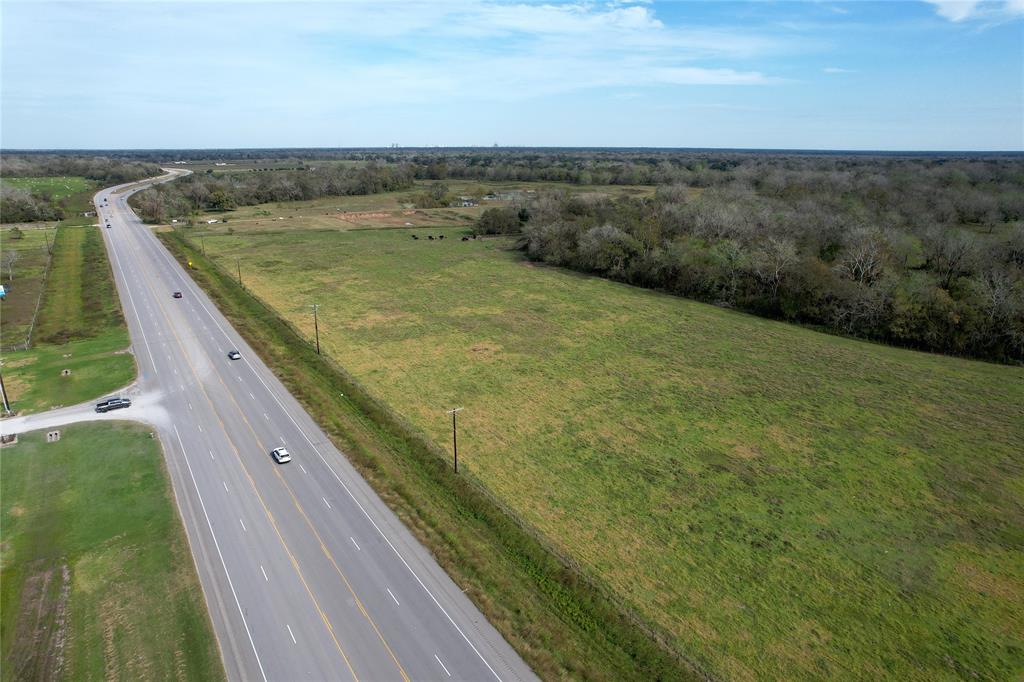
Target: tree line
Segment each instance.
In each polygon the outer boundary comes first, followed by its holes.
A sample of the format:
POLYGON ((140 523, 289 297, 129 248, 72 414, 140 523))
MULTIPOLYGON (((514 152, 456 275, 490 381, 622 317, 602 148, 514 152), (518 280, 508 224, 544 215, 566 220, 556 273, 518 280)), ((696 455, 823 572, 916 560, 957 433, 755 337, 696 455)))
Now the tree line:
POLYGON ((195 173, 172 182, 158 185, 133 195, 130 201, 144 221, 152 223, 166 222, 173 217, 182 217, 201 210, 230 210, 238 206, 278 202, 309 200, 327 196, 362 195, 412 188, 414 181, 414 170, 406 165, 387 165, 372 161, 360 166, 327 165, 297 170, 276 170, 263 173, 195 173))
POLYGON ((878 164, 869 159, 840 169, 764 163, 713 172, 704 188, 679 183, 659 187, 653 197, 640 198, 548 191, 518 206, 487 210, 476 226, 480 233, 521 234, 521 247, 529 258, 776 318, 825 327, 839 333, 922 349, 1003 361, 1024 361, 1024 166, 1018 161, 932 163, 917 161, 878 164))
MULTIPOLYGON (((102 185, 120 184, 161 174, 159 166, 146 162, 118 159, 93 155, 85 156, 50 154, 3 154, 0 158, 0 177, 45 177, 78 176, 93 180, 102 185)), ((30 190, 4 185, 0 188, 0 204, 3 222, 27 222, 61 220, 66 217, 68 199, 58 200, 44 189, 30 190)))
POLYGON ((125 183, 161 174, 160 166, 149 161, 128 159, 99 155, 43 153, 29 153, 11 154, 5 153, 0 156, 0 177, 35 177, 78 176, 111 185, 125 183))

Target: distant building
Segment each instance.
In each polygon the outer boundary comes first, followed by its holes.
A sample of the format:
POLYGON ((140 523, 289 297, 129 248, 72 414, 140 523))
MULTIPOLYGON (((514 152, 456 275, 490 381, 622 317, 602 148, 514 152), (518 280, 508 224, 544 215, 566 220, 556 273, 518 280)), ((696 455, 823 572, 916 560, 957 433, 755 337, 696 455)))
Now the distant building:
POLYGON ((499 192, 493 192, 484 196, 483 199, 487 201, 514 201, 522 198, 524 192, 517 190, 511 190, 513 191, 499 192))

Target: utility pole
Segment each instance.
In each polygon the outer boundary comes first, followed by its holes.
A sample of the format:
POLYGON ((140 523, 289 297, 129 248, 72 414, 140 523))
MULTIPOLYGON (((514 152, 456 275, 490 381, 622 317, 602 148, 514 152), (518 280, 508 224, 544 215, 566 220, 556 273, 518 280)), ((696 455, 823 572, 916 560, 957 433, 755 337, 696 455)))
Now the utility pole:
POLYGON ((242 280, 240 272, 240 262, 239 258, 236 258, 236 264, 238 280, 239 285, 244 287, 243 283, 242 285, 242 280))
POLYGON ((452 416, 453 442, 454 466, 454 471, 457 475, 458 471, 457 440, 457 424, 456 417, 457 413, 463 410, 463 406, 446 411, 452 416))
POLYGON ((3 409, 6 414, 10 414, 11 412, 10 406, 4 383, 3 384, 2 374, 0 374, 0 396, 2 396, 3 409))
POLYGON ((320 353, 320 349, 318 327, 318 317, 317 312, 320 304, 313 304, 310 306, 313 310, 314 316, 314 321, 316 344, 316 351, 319 356, 320 353))

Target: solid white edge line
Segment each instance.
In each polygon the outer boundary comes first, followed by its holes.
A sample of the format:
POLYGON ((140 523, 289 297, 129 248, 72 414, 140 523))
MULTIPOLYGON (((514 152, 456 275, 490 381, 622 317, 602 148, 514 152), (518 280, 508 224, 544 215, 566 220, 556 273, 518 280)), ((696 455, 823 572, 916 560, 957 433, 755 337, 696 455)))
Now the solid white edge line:
MULTIPOLYGON (((328 468, 342 487, 359 508, 403 564, 449 621, 498 681, 503 682, 501 678, 460 627, 424 583, 354 495, 350 489, 326 460, 278 397, 269 387, 257 371, 249 362, 247 356, 243 355, 242 359, 283 411, 328 468)), ((164 258, 172 264, 171 270, 185 283, 186 288, 191 288, 198 302, 226 339, 230 342, 231 338, 205 304, 201 296, 194 292, 198 291, 204 293, 192 279, 183 275, 187 274, 172 257, 165 247, 157 241, 158 251, 164 258)), ((151 239, 156 240, 155 236, 150 233, 151 239)))
POLYGON ((179 433, 175 425, 174 430, 198 498, 219 558, 241 618, 256 659, 262 678, 266 682, 267 678, 261 663, 253 638, 238 598, 220 548, 203 500, 179 433))
POLYGON ((142 324, 142 318, 138 311, 126 276, 120 262, 120 258, 117 254, 116 250, 113 246, 113 241, 111 238, 109 249, 110 253, 113 255, 119 271, 121 275, 121 279, 125 290, 128 294, 129 301, 135 313, 138 326, 146 349, 151 359, 151 363, 156 375, 156 363, 142 324))

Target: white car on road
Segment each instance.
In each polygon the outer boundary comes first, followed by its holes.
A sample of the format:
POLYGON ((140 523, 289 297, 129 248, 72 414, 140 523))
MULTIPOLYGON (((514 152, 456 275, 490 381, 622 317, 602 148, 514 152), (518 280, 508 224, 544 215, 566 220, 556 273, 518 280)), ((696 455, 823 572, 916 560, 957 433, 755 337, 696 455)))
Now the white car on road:
POLYGON ((278 447, 271 451, 271 455, 277 463, 285 463, 291 461, 291 457, 288 451, 285 447, 278 447))

